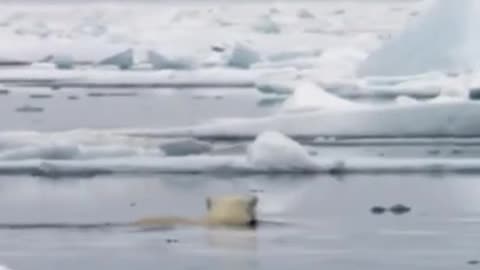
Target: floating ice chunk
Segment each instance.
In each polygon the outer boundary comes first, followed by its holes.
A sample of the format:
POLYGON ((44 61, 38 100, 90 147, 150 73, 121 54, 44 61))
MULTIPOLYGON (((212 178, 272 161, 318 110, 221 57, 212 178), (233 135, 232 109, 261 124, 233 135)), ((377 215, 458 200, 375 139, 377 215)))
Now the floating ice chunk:
POLYGON ((195 62, 192 58, 188 57, 168 57, 151 50, 147 52, 148 63, 149 61, 155 69, 164 69, 183 70, 187 70, 192 69, 196 66, 195 62))
POLYGON ((274 22, 270 16, 262 16, 257 20, 253 26, 253 29, 258 32, 268 34, 276 34, 281 32, 281 28, 275 21, 274 22))
POLYGON ((250 46, 244 43, 235 43, 228 57, 227 65, 232 67, 248 69, 252 65, 260 61, 261 57, 259 53, 250 46))
POLYGON ((361 106, 353 103, 349 101, 336 96, 332 94, 328 93, 323 89, 319 87, 315 84, 310 82, 303 82, 296 88, 292 96, 288 99, 287 99, 283 105, 282 112, 294 112, 314 110, 338 110, 355 108, 357 106, 361 106))
POLYGON ((308 153, 307 150, 298 143, 284 135, 277 132, 267 131, 260 134, 252 144, 247 148, 247 161, 254 165, 256 167, 260 169, 280 171, 303 170, 303 169, 307 170, 315 167, 314 163, 308 153))
POLYGON ((197 140, 193 139, 182 139, 180 140, 176 140, 169 142, 161 143, 160 147, 167 156, 182 156, 198 154, 203 154, 207 152, 210 152, 213 148, 211 144, 197 140))
POLYGON ((102 60, 97 64, 100 65, 110 65, 115 66, 121 69, 130 69, 134 64, 134 54, 133 49, 127 49, 127 50, 114 55, 102 60))

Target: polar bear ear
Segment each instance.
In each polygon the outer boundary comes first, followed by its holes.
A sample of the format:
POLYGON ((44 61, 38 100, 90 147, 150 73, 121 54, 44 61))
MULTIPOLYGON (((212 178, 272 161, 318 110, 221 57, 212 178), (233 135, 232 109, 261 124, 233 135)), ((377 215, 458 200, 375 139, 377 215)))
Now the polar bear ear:
POLYGON ((207 197, 206 200, 206 204, 207 210, 211 210, 212 205, 212 201, 210 197, 207 197))

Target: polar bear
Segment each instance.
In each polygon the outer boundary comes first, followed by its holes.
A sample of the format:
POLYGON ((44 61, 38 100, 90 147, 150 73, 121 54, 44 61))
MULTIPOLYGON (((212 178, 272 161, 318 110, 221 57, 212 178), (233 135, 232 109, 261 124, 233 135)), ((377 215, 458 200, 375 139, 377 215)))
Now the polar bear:
POLYGON ((205 217, 198 219, 179 217, 163 217, 147 218, 141 219, 133 223, 135 226, 144 227, 170 227, 180 225, 215 226, 223 226, 248 227, 252 228, 256 227, 258 221, 256 215, 256 207, 258 203, 258 197, 251 195, 223 195, 225 196, 213 197, 208 197, 206 200, 207 213, 205 217))

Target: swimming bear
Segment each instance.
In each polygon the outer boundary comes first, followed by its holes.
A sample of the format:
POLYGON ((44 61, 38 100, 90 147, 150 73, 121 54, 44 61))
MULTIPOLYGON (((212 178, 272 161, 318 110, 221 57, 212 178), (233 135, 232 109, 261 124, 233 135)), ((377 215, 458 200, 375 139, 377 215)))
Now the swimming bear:
POLYGON ((171 227, 180 225, 211 226, 247 227, 252 228, 256 227, 258 221, 256 215, 256 208, 258 201, 258 197, 251 195, 226 195, 218 197, 208 197, 206 200, 207 213, 205 217, 198 219, 179 217, 161 217, 145 218, 138 220, 133 223, 134 226, 151 228, 152 227, 171 227))

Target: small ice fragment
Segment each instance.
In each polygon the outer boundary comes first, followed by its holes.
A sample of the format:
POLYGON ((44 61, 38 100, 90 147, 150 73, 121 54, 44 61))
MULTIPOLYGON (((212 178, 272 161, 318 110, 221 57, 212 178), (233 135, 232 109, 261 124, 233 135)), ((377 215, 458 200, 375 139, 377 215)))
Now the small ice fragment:
POLYGON ((327 92, 315 84, 309 82, 305 82, 300 85, 296 89, 293 95, 285 101, 282 111, 288 112, 297 111, 303 111, 325 109, 335 109, 335 110, 355 107, 356 105, 349 101, 336 96, 327 92))

